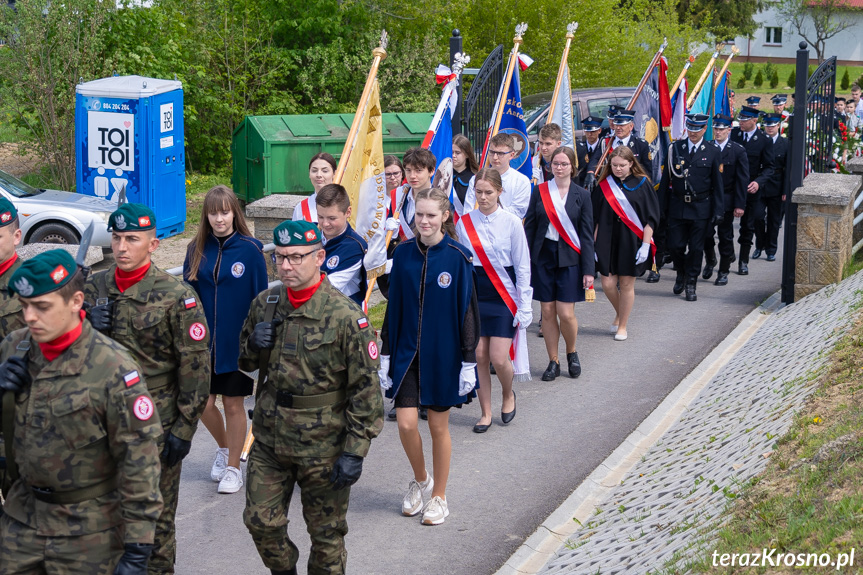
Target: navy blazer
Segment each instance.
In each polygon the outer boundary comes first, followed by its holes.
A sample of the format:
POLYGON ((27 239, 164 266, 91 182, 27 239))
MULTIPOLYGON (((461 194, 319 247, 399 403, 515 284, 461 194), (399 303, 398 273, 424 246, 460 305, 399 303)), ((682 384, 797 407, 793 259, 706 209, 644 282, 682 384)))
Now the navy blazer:
POLYGON ((729 139, 721 153, 721 169, 725 195, 724 207, 727 212, 735 209, 746 209, 747 189, 750 180, 748 159, 745 148, 740 144, 729 139))
MULTIPOLYGON (((579 264, 582 275, 595 276, 594 241, 594 228, 592 204, 590 194, 583 188, 571 181, 565 205, 565 209, 577 232, 581 245, 580 255, 563 240, 559 241, 558 258, 558 267, 566 267, 579 264)), ((550 221, 541 198, 538 186, 534 186, 524 222, 525 231, 532 260, 537 262, 550 221)))

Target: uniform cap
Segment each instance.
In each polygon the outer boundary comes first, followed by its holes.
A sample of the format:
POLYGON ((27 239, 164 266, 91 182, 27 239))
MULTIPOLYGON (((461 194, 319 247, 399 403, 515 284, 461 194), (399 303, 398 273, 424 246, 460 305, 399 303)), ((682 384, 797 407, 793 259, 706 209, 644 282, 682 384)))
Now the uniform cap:
POLYGON ((715 128, 728 128, 732 126, 733 120, 730 116, 722 114, 716 114, 713 119, 715 128))
POLYGON ((317 225, 306 221, 292 221, 288 220, 279 224, 273 231, 274 240, 274 244, 280 247, 313 245, 321 242, 320 232, 317 225))
POLYGON ((621 106, 617 105, 609 105, 607 114, 607 118, 610 119, 614 117, 619 113, 625 109, 621 106))
POLYGON ((595 131, 600 129, 602 124, 602 118, 592 116, 588 116, 582 120, 583 131, 595 131))
POLYGON ((760 111, 754 108, 747 106, 743 106, 738 114, 738 118, 745 119, 757 119, 761 115, 760 111))
POLYGON ((775 105, 779 105, 784 104, 787 102, 787 94, 776 94, 771 98, 771 102, 775 105))
POLYGON ((691 130, 698 131, 706 127, 710 116, 703 114, 692 113, 694 114, 686 114, 686 127, 691 130))
POLYGON ((10 278, 8 289, 11 293, 16 293, 22 297, 28 298, 37 297, 58 290, 68 283, 77 271, 77 265, 73 257, 65 250, 56 249, 41 253, 32 258, 25 261, 21 265, 10 278))
POLYGON ((759 105, 761 97, 757 96, 750 96, 745 100, 749 106, 754 107, 759 105))
POLYGON ((4 197, 0 197, 0 227, 4 227, 14 222, 18 217, 18 213, 13 203, 4 197))
POLYGON ((770 113, 763 116, 762 122, 762 126, 766 127, 771 126, 775 126, 779 124, 782 120, 782 115, 780 114, 770 113))
POLYGON ((634 121, 635 114, 635 110, 620 110, 615 116, 610 119, 610 123, 618 125, 624 125, 630 123, 634 121))
POLYGON ((845 102, 847 100, 843 97, 835 97, 835 102, 837 103, 841 101, 841 102, 845 102))
POLYGON ((154 212, 148 207, 142 204, 136 203, 127 203, 122 205, 110 215, 108 223, 108 230, 116 232, 127 232, 148 230, 156 228, 156 218, 154 212))

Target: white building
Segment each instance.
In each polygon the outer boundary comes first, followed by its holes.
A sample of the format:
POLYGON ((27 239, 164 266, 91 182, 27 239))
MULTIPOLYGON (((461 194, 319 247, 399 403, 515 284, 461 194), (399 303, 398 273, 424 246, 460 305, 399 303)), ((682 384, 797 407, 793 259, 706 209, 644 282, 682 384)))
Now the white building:
MULTIPOLYGON (((776 2, 767 0, 764 9, 754 15, 753 19, 759 26, 751 39, 742 36, 735 38, 735 45, 741 50, 737 59, 757 62, 766 61, 793 63, 800 43, 805 40, 797 33, 796 28, 776 11, 776 2)), ((825 57, 836 55, 839 65, 860 65, 863 61, 863 0, 848 0, 848 9, 845 16, 854 20, 854 25, 844 30, 826 41, 825 50, 825 57)), ((814 47, 810 46, 810 59, 814 61, 817 57, 814 47)), ((809 35, 813 40, 815 35, 809 35)), ((811 23, 808 30, 812 30, 811 23)))

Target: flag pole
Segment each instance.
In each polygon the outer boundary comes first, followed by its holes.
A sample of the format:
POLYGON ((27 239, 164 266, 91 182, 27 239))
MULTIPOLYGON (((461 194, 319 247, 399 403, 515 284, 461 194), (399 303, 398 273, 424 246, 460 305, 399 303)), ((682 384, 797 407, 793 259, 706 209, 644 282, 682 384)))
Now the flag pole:
MULTIPOLYGON (((488 136, 489 140, 498 133, 504 107, 505 107, 508 93, 514 71, 514 67, 517 66, 519 47, 523 42, 522 37, 527 29, 527 23, 519 23, 515 29, 514 45, 511 52, 505 76, 500 99, 497 110, 495 110, 495 117, 492 129, 488 136)), ((488 158, 486 153, 486 157, 482 158, 482 166, 484 166, 488 158)))
MULTIPOLYGON (((552 94, 552 98, 546 119, 546 123, 550 122, 556 107, 558 97, 558 93, 562 83, 564 74, 568 63, 568 55, 574 34, 578 27, 578 22, 573 22, 567 25, 567 30, 565 46, 563 51, 555 84, 552 94)), ((569 91, 571 92, 571 86, 569 91)))
POLYGON ((726 60, 718 76, 719 79, 723 78, 725 73, 729 66, 731 59, 739 53, 739 49, 735 46, 732 46, 731 51, 726 60))
POLYGON ((706 79, 708 74, 713 68, 714 63, 718 59, 720 50, 724 47, 725 43, 720 43, 716 45, 715 50, 710 60, 704 70, 692 93, 687 101, 687 109, 691 108, 691 107, 700 91, 706 79))
POLYGON ((373 60, 353 121, 340 158, 338 166, 333 178, 333 183, 340 184, 347 166, 350 155, 355 145, 362 119, 365 115, 365 111, 378 71, 379 65, 387 56, 386 48, 388 43, 388 36, 385 30, 381 32, 380 45, 372 50, 373 60))
POLYGON ((691 54, 684 65, 683 69, 678 77, 669 93, 670 96, 673 96, 677 91, 681 83, 687 74, 689 69, 695 60, 695 55, 691 54))

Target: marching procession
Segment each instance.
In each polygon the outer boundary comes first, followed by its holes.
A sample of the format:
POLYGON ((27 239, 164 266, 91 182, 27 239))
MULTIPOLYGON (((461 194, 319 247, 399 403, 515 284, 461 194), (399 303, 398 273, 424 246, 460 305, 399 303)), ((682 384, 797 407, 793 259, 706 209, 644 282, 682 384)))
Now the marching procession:
POLYGON ((593 358, 579 356, 578 303, 595 301, 596 280, 610 304, 607 339, 627 342, 638 277, 696 303, 699 281, 728 286, 733 266, 743 282, 753 259, 775 262, 788 187, 787 95, 773 96, 774 111, 764 114, 752 98, 735 113, 726 83, 720 105, 719 77, 710 70, 708 105, 699 107, 685 80, 669 89, 661 47, 628 104, 580 119, 584 141, 575 140, 566 50, 548 114, 532 150, 521 111, 518 75, 527 66, 518 51, 526 28, 520 26, 480 158, 468 138, 451 132, 450 118, 465 57, 441 72, 445 91, 424 145, 383 157, 376 69, 386 56, 385 42, 373 52, 375 60, 341 159, 322 151, 308 165, 312 193, 272 232, 272 255, 252 235, 236 196, 225 186, 213 187, 204 198, 200 227, 188 245, 181 280, 151 262, 158 245, 156 214, 143 203, 121 203, 108 220, 114 264, 92 275, 83 260, 89 239, 83 237, 77 259, 64 250, 50 250, 22 262, 15 251, 22 238, 15 204, 0 198, 0 381, 4 464, 0 521, 0 575, 72 573, 130 575, 173 573, 176 560, 176 518, 182 465, 201 420, 218 445, 209 474, 219 494, 246 493, 243 521, 264 564, 274 575, 296 574, 300 553, 289 535, 287 515, 296 486, 311 542, 308 574, 345 574, 350 487, 360 479, 372 441, 383 431, 385 418, 394 419, 406 459, 392 465, 407 490, 382 486, 404 515, 431 526, 444 524, 451 511, 446 497, 452 454, 450 411, 478 401, 480 414, 471 432, 483 435, 493 426, 492 397, 500 383, 502 427, 516 419, 520 384, 537 375, 544 383, 590 370, 593 358), (372 326, 366 307, 376 286, 387 301, 382 325, 372 326), (532 371, 527 341, 541 336, 548 356, 532 371), (248 433, 243 399, 254 394, 255 404, 248 433), (419 430, 422 420, 429 422, 431 460, 419 430), (268 288, 268 269, 274 270, 279 284, 268 288))

